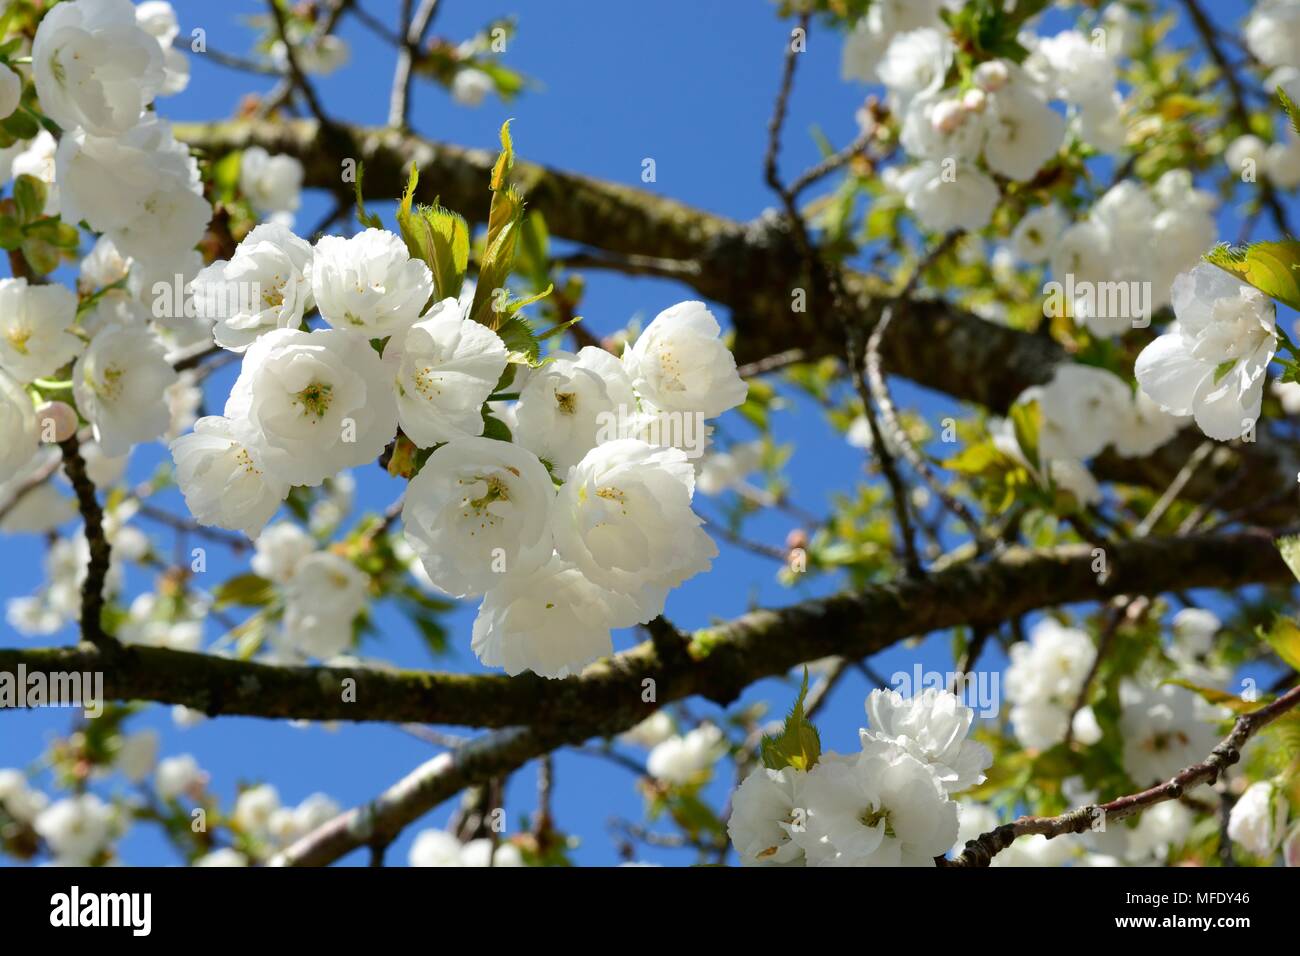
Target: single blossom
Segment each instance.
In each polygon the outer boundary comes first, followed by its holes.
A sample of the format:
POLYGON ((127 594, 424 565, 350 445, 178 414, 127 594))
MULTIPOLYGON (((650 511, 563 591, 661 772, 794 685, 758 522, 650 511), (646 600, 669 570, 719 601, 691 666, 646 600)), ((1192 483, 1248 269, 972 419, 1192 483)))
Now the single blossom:
POLYGON ((1285 793, 1272 781, 1259 781, 1251 784, 1233 806, 1229 816, 1227 831, 1229 838, 1255 856, 1270 858, 1275 854, 1285 832, 1289 809, 1285 793))
POLYGON ((169 125, 152 113, 145 113, 134 127, 120 135, 99 137, 81 128, 64 131, 56 155, 56 172, 64 221, 85 220, 92 228, 109 236, 122 254, 145 260, 168 260, 198 244, 211 217, 212 210, 204 196, 197 165, 185 145, 176 141, 169 125))
POLYGON ((293 522, 281 521, 267 527, 258 535, 254 544, 255 552, 250 562, 253 571, 265 578, 283 584, 289 580, 302 560, 316 550, 316 543, 313 537, 293 522))
POLYGON ((218 260, 200 271, 189 285, 197 318, 214 324, 214 336, 217 344, 236 352, 243 352, 263 333, 277 328, 298 329, 312 304, 311 267, 313 252, 309 244, 278 223, 266 223, 256 227, 239 243, 230 261, 218 260))
POLYGON ((351 644, 353 636, 353 620, 364 609, 369 590, 369 579, 356 565, 342 556, 326 551, 318 551, 302 559, 285 589, 284 637, 291 647, 303 655, 324 660, 341 654, 351 644))
POLYGON ((225 417, 249 423, 266 474, 293 485, 316 485, 344 469, 372 462, 392 439, 396 429, 396 404, 379 357, 360 333, 339 329, 319 329, 308 332, 277 328, 261 336, 246 352, 241 370, 226 405, 225 417))
POLYGON ((654 747, 647 758, 647 770, 655 779, 674 785, 685 785, 701 779, 727 752, 727 743, 721 730, 714 724, 704 723, 683 735, 670 737, 654 747))
POLYGON ((810 866, 934 866, 934 858, 945 853, 953 844, 958 834, 958 811, 931 768, 894 744, 877 740, 866 740, 862 753, 852 757, 825 754, 807 774, 802 786, 802 797, 807 807, 807 826, 792 835, 804 849, 810 866))
POLYGON ((166 358, 162 345, 147 328, 114 323, 96 333, 86 350, 77 360, 73 370, 73 388, 79 411, 94 425, 94 436, 106 454, 113 456, 125 454, 133 444, 154 440, 165 433, 170 423, 169 409, 160 396, 178 380, 178 374, 166 358))
POLYGON ((163 52, 157 40, 137 24, 135 7, 127 0, 74 0, 52 6, 41 20, 32 44, 33 75, 43 111, 65 129, 81 127, 96 136, 112 136, 130 129, 161 88, 165 80, 163 52))
POLYGON ((405 535, 434 585, 455 597, 484 593, 502 582, 506 576, 527 574, 545 563, 553 552, 551 523, 555 492, 551 477, 536 456, 515 444, 475 437, 452 441, 435 450, 408 485, 402 512, 405 535))
POLYGON ((985 778, 983 771, 992 764, 992 752, 983 744, 966 739, 976 714, 951 693, 930 688, 911 698, 905 698, 896 691, 876 690, 867 697, 866 708, 872 729, 860 731, 865 747, 868 740, 883 740, 892 742, 933 769, 944 788, 950 793, 956 793, 981 783, 985 778))
POLYGON ((796 866, 805 864, 804 850, 793 838, 794 828, 802 826, 806 813, 802 805, 801 789, 805 773, 801 770, 788 766, 779 770, 760 767, 750 773, 732 795, 728 834, 740 857, 742 864, 748 866, 796 866))
POLYGON ((747 387, 737 373, 734 357, 720 338, 720 325, 702 302, 687 301, 676 305, 660 313, 623 354, 623 365, 637 392, 659 409, 715 417, 745 401, 747 387))
POLYGON ((1173 281, 1173 307, 1178 320, 1143 350, 1134 366, 1139 386, 1166 411, 1177 416, 1193 415, 1197 425, 1208 437, 1225 441, 1240 437, 1252 427, 1259 416, 1267 368, 1276 349, 1275 310, 1271 299, 1210 263, 1202 263, 1173 281))
POLYGON ((576 354, 563 351, 552 352, 546 364, 531 373, 516 406, 518 441, 540 457, 552 463, 561 475, 576 464, 601 441, 624 436, 638 417, 637 404, 632 384, 619 360, 601 347, 587 346, 576 354))
POLYGON ((1222 737, 1218 725, 1231 714, 1226 709, 1208 703, 1200 695, 1181 686, 1168 684, 1153 688, 1126 681, 1120 688, 1121 715, 1119 724, 1123 743, 1123 765, 1135 784, 1146 786, 1169 779, 1186 767, 1205 759, 1222 737))
POLYGON ((639 615, 629 598, 606 591, 588 580, 578 569, 554 556, 546 564, 531 573, 508 576, 488 590, 473 626, 472 647, 482 664, 501 668, 512 676, 528 670, 547 678, 561 678, 576 674, 594 660, 613 653, 610 629, 636 625, 639 615))
POLYGON ((394 382, 399 423, 404 433, 420 447, 481 435, 485 426, 481 409, 505 371, 508 355, 500 335, 480 323, 464 317, 457 299, 445 298, 408 329, 397 331, 384 348, 384 369, 394 382))
POLYGON ((263 216, 276 213, 293 213, 299 208, 304 170, 302 164, 297 158, 287 155, 271 155, 263 147, 253 146, 243 150, 240 159, 239 188, 257 213, 263 216))
POLYGON ((73 331, 77 310, 77 297, 67 288, 59 284, 29 285, 24 277, 0 279, 0 366, 22 383, 50 375, 77 356, 83 347, 83 342, 73 331))
POLYGON ((177 483, 193 516, 200 524, 239 531, 255 539, 287 495, 290 486, 266 472, 258 444, 240 422, 216 416, 208 416, 196 421, 193 431, 172 441, 170 447, 175 462, 177 483))
POLYGON ((31 397, 17 380, 0 368, 0 482, 6 482, 22 472, 37 454, 39 436, 36 415, 31 397))
POLYGON ((387 231, 371 228, 349 238, 326 236, 317 241, 312 268, 312 285, 316 303, 323 318, 336 328, 357 330, 372 338, 388 336, 414 323, 419 317, 433 292, 433 278, 428 266, 420 260, 412 258, 401 238, 387 231))
POLYGON ((556 551, 594 582, 607 589, 633 598, 640 612, 639 621, 647 621, 662 611, 667 592, 689 577, 707 569, 718 550, 691 509, 695 473, 683 452, 674 448, 657 448, 637 439, 619 439, 596 446, 570 471, 556 501, 554 522, 556 551))

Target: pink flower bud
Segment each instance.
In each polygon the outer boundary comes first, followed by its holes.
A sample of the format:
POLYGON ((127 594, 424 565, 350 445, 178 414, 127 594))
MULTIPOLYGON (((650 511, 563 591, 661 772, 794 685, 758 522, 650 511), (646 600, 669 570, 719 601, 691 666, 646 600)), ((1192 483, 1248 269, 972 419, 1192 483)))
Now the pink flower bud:
POLYGON ((980 64, 974 71, 974 81, 979 87, 988 92, 994 92, 1004 87, 1009 80, 1009 72, 1005 63, 999 59, 980 64))
POLYGON ((956 100, 944 100, 935 105, 931 114, 931 123, 934 129, 943 133, 951 133, 963 122, 965 114, 960 101, 956 100))
POLYGON ((975 88, 966 91, 962 98, 962 105, 965 111, 979 113, 983 111, 986 105, 987 97, 983 90, 975 88))
POLYGON ((73 436, 77 430, 78 418, 76 411, 67 403, 60 401, 49 401, 36 408, 36 419, 42 441, 55 443, 64 441, 73 436))

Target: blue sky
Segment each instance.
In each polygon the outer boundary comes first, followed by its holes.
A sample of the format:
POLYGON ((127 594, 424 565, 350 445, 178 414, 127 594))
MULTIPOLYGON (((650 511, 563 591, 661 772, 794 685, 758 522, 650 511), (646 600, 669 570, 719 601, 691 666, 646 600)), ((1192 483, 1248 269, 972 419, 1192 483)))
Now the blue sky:
MULTIPOLYGON (((516 151, 526 159, 652 190, 737 219, 751 219, 775 203, 761 176, 766 129, 788 31, 769 4, 695 0, 611 4, 588 0, 444 0, 433 32, 459 41, 499 14, 517 13, 519 27, 505 60, 540 84, 509 105, 491 98, 477 111, 456 106, 442 89, 416 81, 411 123, 427 137, 493 148, 501 121, 512 116, 516 151), (658 182, 641 184, 642 160, 654 157, 658 182)), ((273 781, 288 804, 321 790, 347 807, 370 798, 436 751, 396 728, 374 725, 295 729, 281 723, 224 717, 185 731, 173 727, 167 708, 153 708, 133 720, 132 727, 154 726, 163 734, 165 754, 191 752, 208 771, 228 807, 239 782, 273 781)), ((607 828, 611 817, 641 820, 642 806, 628 771, 588 756, 564 751, 557 760, 557 826, 581 839, 572 857, 583 865, 618 862, 607 828)), ((814 29, 801 65, 781 160, 789 176, 819 158, 809 131, 815 123, 836 145, 857 133, 853 116, 865 90, 839 82, 839 37, 814 29)), ((791 592, 775 583, 773 563, 723 544, 713 572, 688 582, 669 598, 667 616, 681 627, 695 627, 742 612, 755 604, 782 605, 834 587, 828 579, 791 592)), ((818 515, 863 472, 863 454, 838 438, 815 407, 797 401, 776 417, 775 437, 797 444, 788 472, 795 502, 818 515)), ((342 32, 353 48, 349 67, 317 84, 330 112, 350 122, 380 124, 386 119, 393 52, 351 17, 342 32)), ((593 273, 582 311, 597 334, 614 330, 694 294, 669 282, 593 273)), ((159 104, 161 114, 175 121, 226 118, 246 92, 270 87, 270 80, 225 69, 195 54, 189 90, 159 104)), ((450 616, 454 654, 434 665, 403 617, 379 613, 379 632, 361 651, 411 665, 477 670, 467 644, 472 605, 450 616)), ((202 26, 211 49, 247 54, 253 34, 240 21, 266 8, 250 0, 217 4, 177 0, 183 36, 202 26)), ((6 713, 0 720, 0 766, 25 766, 38 756, 47 737, 68 730, 67 712, 6 713)), ((819 721, 827 748, 855 748, 866 683, 854 673, 843 682, 819 721)), ((33 592, 42 582, 39 538, 7 537, 0 552, 5 597, 33 592)), ((945 636, 915 648, 896 647, 872 661, 878 674, 922 665, 945 670, 950 663, 945 636)), ((178 857, 150 828, 137 828, 121 845, 122 858, 132 864, 172 864, 178 857)), ((358 511, 386 507, 400 489, 376 468, 358 471, 358 511)), ((511 829, 534 807, 535 777, 531 767, 513 776, 506 800, 511 829)), ((792 523, 776 515, 751 522, 747 534, 779 545, 792 523)), ((936 417, 950 406, 900 382, 895 397, 936 417)), ((130 477, 147 478, 164 454, 156 445, 135 450, 130 477)), ((748 696, 769 697, 777 714, 789 706, 790 686, 766 680, 748 696)), ((311 229, 327 207, 322 196, 308 194, 298 219, 302 232, 311 229)), ((212 550, 208 572, 213 583, 245 567, 212 550)), ((690 863, 690 852, 644 849, 640 858, 670 863, 690 863)), ((212 379, 209 404, 219 407, 235 374, 230 370, 212 379)), ((365 0, 366 9, 385 21, 395 21, 397 1, 365 0)), ((723 422, 730 437, 749 438, 753 429, 734 415, 723 422)), ((1222 213, 1223 236, 1234 238, 1238 212, 1229 204, 1222 213)), ((403 862, 415 827, 393 847, 391 860, 403 862)), ((1226 23, 1237 17, 1238 4, 1214 4, 1226 23)), ((432 812, 421 825, 442 825, 451 808, 432 812)), ((715 782, 711 792, 720 806, 730 779, 715 782)), ((30 642, 2 625, 5 645, 30 642)), ((147 576, 135 574, 128 593, 148 586, 147 576)), ((700 509, 717 513, 716 502, 704 498, 700 509)))

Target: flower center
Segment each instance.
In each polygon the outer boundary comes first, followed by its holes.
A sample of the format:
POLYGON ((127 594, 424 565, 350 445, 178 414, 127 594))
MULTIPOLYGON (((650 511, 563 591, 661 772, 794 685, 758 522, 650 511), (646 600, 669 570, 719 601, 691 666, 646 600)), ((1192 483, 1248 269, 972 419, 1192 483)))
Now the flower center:
POLYGON ((27 344, 31 337, 32 333, 31 328, 21 327, 11 327, 5 331, 5 337, 13 349, 19 353, 24 355, 28 354, 27 344))
POLYGON ((891 838, 896 837, 890 817, 889 809, 878 809, 869 806, 859 817, 860 823, 869 828, 875 828, 883 823, 885 835, 891 838))
POLYGON ((332 385, 314 381, 297 393, 294 399, 295 403, 301 405, 305 414, 312 417, 318 421, 328 412, 332 399, 332 385))
POLYGON ((500 477, 493 475, 478 478, 486 483, 486 491, 480 498, 473 499, 468 502, 476 512, 480 512, 490 504, 497 501, 510 501, 508 487, 500 477))
POLYGON ((560 412, 567 415, 574 415, 576 408, 576 393, 572 392, 557 392, 555 394, 555 398, 560 412))
POLYGON ((116 365, 109 365, 104 371, 96 392, 106 399, 115 399, 121 392, 121 381, 125 370, 116 365))
POLYGON ((627 516, 627 500, 626 493, 618 488, 610 486, 600 487, 596 492, 596 496, 607 501, 614 503, 619 509, 621 514, 627 516))

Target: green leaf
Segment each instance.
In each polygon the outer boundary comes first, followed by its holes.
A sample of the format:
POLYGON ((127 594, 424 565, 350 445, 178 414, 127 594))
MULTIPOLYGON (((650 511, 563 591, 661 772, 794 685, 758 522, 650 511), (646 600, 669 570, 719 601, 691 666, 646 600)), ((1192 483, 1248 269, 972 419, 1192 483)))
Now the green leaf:
POLYGON ((235 198, 238 192, 242 160, 242 150, 238 150, 228 153, 212 165, 212 177, 216 198, 229 202, 235 198))
POLYGON ((1257 628, 1256 634, 1267 643, 1282 661, 1294 669, 1300 670, 1300 625, 1294 619, 1284 616, 1279 616, 1268 629, 1257 628))
POLYGON ((1276 540, 1275 544, 1286 564, 1296 578, 1300 581, 1300 536, 1284 536, 1276 540))
POLYGON ((535 367, 541 364, 540 351, 540 340, 526 320, 517 313, 508 316, 496 331, 506 345, 509 363, 524 364, 535 367))
POLYGON ((789 765, 805 772, 817 764, 821 752, 820 738, 817 730, 806 717, 804 705, 809 688, 808 672, 805 667, 799 694, 786 720, 781 734, 775 737, 765 736, 762 741, 760 751, 764 766, 777 771, 789 765))
POLYGON ((1253 711, 1263 704, 1267 703, 1267 699, 1258 699, 1254 701, 1248 701, 1243 698, 1219 689, 1202 686, 1183 679, 1172 679, 1163 683, 1181 687, 1195 693, 1210 704, 1224 707, 1238 714, 1253 711))
POLYGON ((23 256, 34 271, 42 275, 46 275, 58 268, 62 257, 62 251, 59 246, 38 237, 24 237, 20 247, 23 256))
POLYGON ((54 217, 44 217, 22 227, 23 236, 37 238, 45 241, 59 248, 75 252, 80 246, 80 235, 77 228, 54 217))
POLYGON ((213 595, 217 608, 233 605, 256 607, 268 605, 274 597, 275 589, 271 582, 257 574, 245 573, 225 581, 214 590, 213 595))
POLYGON ((408 184, 398 207, 396 216, 401 234, 412 256, 426 262, 433 275, 438 299, 454 298, 459 295, 468 266, 470 233, 468 225, 463 217, 439 205, 412 207, 418 179, 418 168, 412 163, 408 184))
POLYGON ((16 220, 11 216, 0 216, 0 247, 9 250, 16 250, 21 244, 23 237, 22 231, 16 220))
POLYGON ((505 176, 513 166, 514 161, 512 140, 509 128, 511 120, 507 119, 503 124, 500 130, 500 139, 502 150, 494 166, 490 186, 493 191, 499 191, 505 184, 505 176))
POLYGON ((358 162, 354 184, 354 188, 357 216, 359 223, 368 228, 383 229, 382 220, 376 215, 367 213, 365 208, 362 189, 364 162, 358 162))
POLYGON ((470 313, 471 318, 495 330, 501 322, 500 317, 492 315, 495 289, 504 289, 513 266, 524 210, 523 198, 517 189, 507 183, 507 175, 513 164, 513 145, 507 120, 502 126, 500 135, 502 150, 493 169, 490 185, 493 192, 485 244, 485 251, 479 270, 479 276, 470 313))
POLYGON ((490 242, 480 265, 478 280, 469 317, 499 332, 503 317, 497 314, 493 307, 496 301, 496 289, 505 289, 511 271, 518 232, 516 228, 522 213, 522 203, 512 189, 507 191, 494 194, 493 211, 495 217, 498 207, 496 196, 511 194, 518 203, 512 220, 503 224, 493 240, 489 231, 490 242))
POLYGON ((1042 419, 1041 409, 1036 401, 1013 404, 1009 414, 1017 441, 1026 459, 1035 471, 1041 471, 1038 440, 1042 419))
POLYGON ((506 442, 512 441, 512 435, 505 423, 494 417, 485 406, 482 412, 484 427, 482 437, 506 442))
POLYGON ((1220 245, 1204 256, 1205 261, 1217 266, 1269 296, 1294 309, 1300 309, 1300 249, 1300 240, 1285 240, 1261 242, 1238 248, 1220 245))
POLYGON ((1290 120, 1293 131, 1300 135, 1300 109, 1289 96, 1283 87, 1279 86, 1276 91, 1277 95, 1282 106, 1290 120))
POLYGON ((1234 369, 1238 363, 1238 359, 1231 359, 1223 362, 1216 366, 1213 375, 1213 383, 1216 384, 1234 369))
POLYGON ((30 175, 22 174, 16 178, 14 186, 14 198, 17 205, 18 216, 20 223, 30 223, 43 215, 48 193, 48 187, 44 182, 30 175))
MULTIPOLYGON (((547 287, 542 291, 533 295, 508 301, 503 310, 506 314, 513 314, 525 307, 549 296, 554 290, 554 285, 548 283, 547 287)), ((557 326, 538 338, 545 339, 578 319, 575 319, 561 326, 557 326)))
POLYGON ((30 140, 39 134, 41 125, 33 115, 25 109, 20 107, 7 117, 0 121, 0 126, 12 137, 17 140, 30 140))

